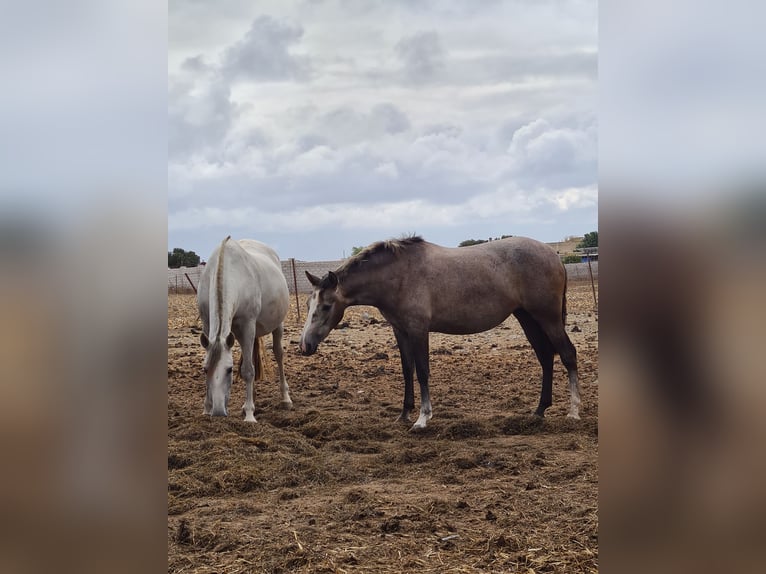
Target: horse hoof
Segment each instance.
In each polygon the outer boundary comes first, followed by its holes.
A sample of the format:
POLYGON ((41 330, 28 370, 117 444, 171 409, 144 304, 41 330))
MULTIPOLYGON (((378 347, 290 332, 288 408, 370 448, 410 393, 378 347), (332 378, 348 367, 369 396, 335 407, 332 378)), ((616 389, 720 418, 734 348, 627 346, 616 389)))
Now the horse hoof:
POLYGON ((416 423, 410 428, 410 432, 417 432, 415 433, 422 431, 426 428, 426 424, 420 424, 416 423))
POLYGON ((568 419, 576 420, 580 420, 580 418, 579 414, 573 413, 568 413, 566 417, 568 419))
POLYGON ((249 414, 251 415, 246 415, 244 421, 246 422, 255 423, 257 422, 254 416, 255 415, 249 414))
POLYGON ((292 401, 282 401, 280 404, 280 409, 285 410, 293 410, 293 405, 292 401))

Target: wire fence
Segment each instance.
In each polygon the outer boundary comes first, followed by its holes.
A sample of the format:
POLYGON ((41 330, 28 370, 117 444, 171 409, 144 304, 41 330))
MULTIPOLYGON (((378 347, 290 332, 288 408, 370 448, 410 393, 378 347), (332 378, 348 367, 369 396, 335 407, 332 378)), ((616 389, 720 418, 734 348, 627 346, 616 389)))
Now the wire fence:
MULTIPOLYGON (((331 270, 335 270, 343 264, 344 260, 322 261, 310 262, 292 259, 281 261, 282 270, 287 282, 291 295, 298 293, 310 293, 312 288, 306 276, 305 271, 320 277, 331 270)), ((172 269, 168 269, 168 293, 195 293, 205 266, 201 265, 197 267, 172 269)), ((598 260, 590 262, 573 263, 565 265, 569 281, 590 281, 591 273, 594 280, 598 279, 598 260)))

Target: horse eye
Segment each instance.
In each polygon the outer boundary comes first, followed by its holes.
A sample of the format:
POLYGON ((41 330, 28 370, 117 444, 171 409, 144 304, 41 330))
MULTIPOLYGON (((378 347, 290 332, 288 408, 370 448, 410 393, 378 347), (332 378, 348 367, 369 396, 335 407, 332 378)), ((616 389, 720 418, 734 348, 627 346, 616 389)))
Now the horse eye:
POLYGON ((228 367, 226 371, 227 374, 231 374, 233 371, 233 367, 228 367))
POLYGON ((322 305, 322 310, 325 311, 329 311, 332 307, 332 305, 327 304, 323 304, 325 305, 322 305))

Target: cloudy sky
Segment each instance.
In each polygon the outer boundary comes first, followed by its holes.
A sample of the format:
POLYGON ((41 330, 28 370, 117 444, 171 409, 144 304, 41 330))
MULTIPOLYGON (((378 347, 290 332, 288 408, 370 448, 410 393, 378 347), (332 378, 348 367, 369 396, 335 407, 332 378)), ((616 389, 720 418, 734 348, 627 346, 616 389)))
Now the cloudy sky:
POLYGON ((434 242, 454 246, 464 239, 513 234, 553 241, 597 229, 597 3, 585 0, 432 1, 298 0, 294 1, 208 0, 169 1, 168 92, 168 246, 194 250, 205 259, 224 236, 256 238, 274 246, 282 258, 336 259, 349 254, 352 246, 415 232, 434 242))

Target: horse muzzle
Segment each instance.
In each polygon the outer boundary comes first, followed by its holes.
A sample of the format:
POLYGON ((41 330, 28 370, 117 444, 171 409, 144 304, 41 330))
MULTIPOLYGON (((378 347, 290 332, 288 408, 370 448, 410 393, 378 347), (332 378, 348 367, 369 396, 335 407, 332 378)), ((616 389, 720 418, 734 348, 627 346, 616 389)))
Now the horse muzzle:
POLYGON ((302 355, 307 356, 313 355, 316 352, 318 345, 305 341, 300 341, 300 350, 302 355))

